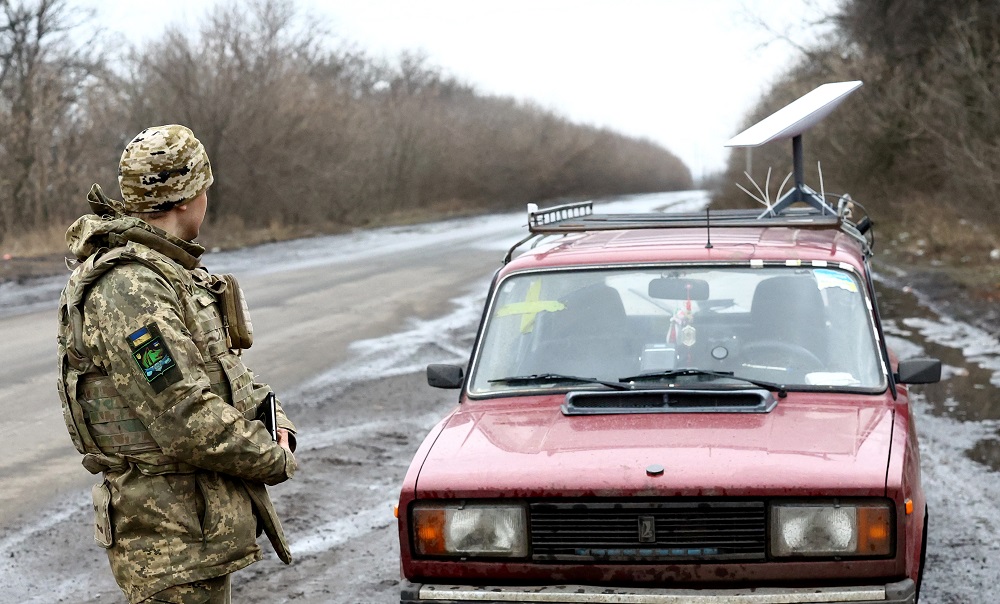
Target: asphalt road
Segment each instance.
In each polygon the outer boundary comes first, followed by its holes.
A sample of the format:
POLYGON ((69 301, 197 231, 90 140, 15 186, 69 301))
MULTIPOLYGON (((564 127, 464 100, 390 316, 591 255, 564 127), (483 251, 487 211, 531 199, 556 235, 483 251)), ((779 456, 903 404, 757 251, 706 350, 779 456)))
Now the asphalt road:
MULTIPOLYGON (((255 345, 246 353, 248 365, 277 389, 291 418, 300 426, 297 477, 273 490, 296 560, 290 567, 280 563, 265 544, 267 559, 235 575, 235 602, 398 602, 398 551, 392 507, 409 460, 426 432, 455 403, 456 393, 427 388, 421 370, 427 362, 462 362, 469 351, 489 279, 507 247, 523 235, 524 216, 514 214, 297 241, 208 256, 210 270, 236 273, 247 294, 255 329, 255 345)), ((0 292, 0 461, 0 604, 31 602, 123 602, 101 550, 92 543, 89 487, 95 480, 82 468, 66 434, 55 390, 53 294, 59 281, 41 282, 15 294, 0 292)), ((987 417, 959 423, 918 396, 918 426, 922 433, 924 477, 932 512, 929 583, 922 603, 979 602, 977 595, 1000 580, 1000 485, 995 471, 965 454, 996 432, 996 421, 987 417)), ((984 345, 997 343, 987 334, 971 335, 964 325, 924 308, 918 318, 889 322, 893 345, 910 353, 950 351, 948 379, 963 375, 962 363, 974 365, 988 384, 1000 355, 983 354, 984 345)), ((630 201, 632 211, 677 203, 695 207, 705 199, 699 192, 630 201)), ((898 306, 921 304, 891 288, 898 306)))

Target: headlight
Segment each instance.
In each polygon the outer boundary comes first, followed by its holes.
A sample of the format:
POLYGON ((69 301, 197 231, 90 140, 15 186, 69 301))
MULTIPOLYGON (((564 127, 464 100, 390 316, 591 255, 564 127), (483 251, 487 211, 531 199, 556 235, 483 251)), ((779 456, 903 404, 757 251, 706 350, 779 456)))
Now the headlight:
POLYGON ((413 539, 416 552, 423 555, 446 556, 523 557, 528 554, 525 507, 521 505, 466 504, 435 504, 417 504, 413 509, 413 539))
POLYGON ((772 504, 770 518, 770 537, 771 554, 776 557, 811 556, 883 556, 891 554, 893 542, 892 512, 889 504, 884 502, 842 503, 804 503, 772 504))

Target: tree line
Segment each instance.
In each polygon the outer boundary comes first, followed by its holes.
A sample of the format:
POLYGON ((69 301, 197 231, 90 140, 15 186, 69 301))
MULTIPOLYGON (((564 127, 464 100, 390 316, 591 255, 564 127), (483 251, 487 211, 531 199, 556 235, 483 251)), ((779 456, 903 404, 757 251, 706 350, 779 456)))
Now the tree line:
POLYGON ((395 213, 523 207, 524 202, 691 188, 690 171, 676 156, 658 145, 601 128, 577 124, 528 102, 480 93, 471 85, 449 76, 418 53, 407 53, 394 60, 376 58, 340 42, 323 24, 302 14, 291 0, 258 0, 217 4, 194 31, 175 25, 135 48, 101 28, 94 16, 82 16, 65 0, 0 0, 0 245, 55 224, 62 226, 88 210, 83 199, 92 181, 117 194, 116 168, 122 148, 138 131, 152 124, 181 123, 191 127, 209 152, 217 180, 210 193, 209 227, 217 232, 329 230, 381 221, 395 213))
MULTIPOLYGON (((826 192, 848 192, 864 204, 891 237, 909 238, 914 253, 960 260, 983 259, 1000 244, 995 227, 1000 210, 1000 4, 994 0, 956 0, 949 2, 927 2, 923 0, 843 0, 826 21, 831 33, 806 48, 746 119, 748 126, 824 82, 862 79, 864 86, 804 138, 808 183, 818 189, 817 159, 821 160, 826 192)), ((787 141, 752 150, 753 179, 763 184, 768 166, 774 168, 771 193, 791 167, 791 145, 787 141)), ((745 205, 748 198, 735 187, 736 181, 751 187, 743 174, 747 163, 743 151, 732 154, 716 205, 745 205)))

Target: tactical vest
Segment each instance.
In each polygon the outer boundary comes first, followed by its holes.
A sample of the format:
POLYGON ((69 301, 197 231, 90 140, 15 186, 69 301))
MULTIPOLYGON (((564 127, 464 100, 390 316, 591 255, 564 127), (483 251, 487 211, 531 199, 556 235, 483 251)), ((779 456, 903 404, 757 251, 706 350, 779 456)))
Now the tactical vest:
POLYGON ((88 290, 108 271, 124 263, 140 263, 155 271, 171 285, 180 300, 183 320, 202 356, 212 392, 236 408, 248 419, 254 419, 256 403, 251 395, 254 388, 253 374, 243 363, 236 351, 252 344, 252 330, 242 293, 232 276, 214 276, 199 268, 186 271, 157 252, 141 244, 129 241, 126 245, 95 253, 74 270, 60 299, 59 314, 58 357, 59 369, 58 387, 65 423, 76 449, 84 455, 83 464, 92 473, 113 469, 124 469, 130 462, 147 474, 194 472, 195 468, 164 453, 115 387, 112 379, 87 356, 83 342, 83 310, 88 290), (227 313, 220 312, 220 308, 232 309, 227 313))

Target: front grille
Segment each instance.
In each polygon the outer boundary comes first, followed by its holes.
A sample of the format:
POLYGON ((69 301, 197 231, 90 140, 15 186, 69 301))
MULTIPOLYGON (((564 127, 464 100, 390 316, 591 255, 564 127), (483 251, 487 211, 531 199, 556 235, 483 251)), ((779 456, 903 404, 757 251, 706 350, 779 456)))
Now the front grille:
POLYGON ((588 561, 633 562, 727 560, 763 560, 765 556, 766 534, 766 514, 763 502, 673 501, 637 502, 633 500, 568 503, 539 502, 530 505, 531 546, 533 559, 537 561, 588 561))

